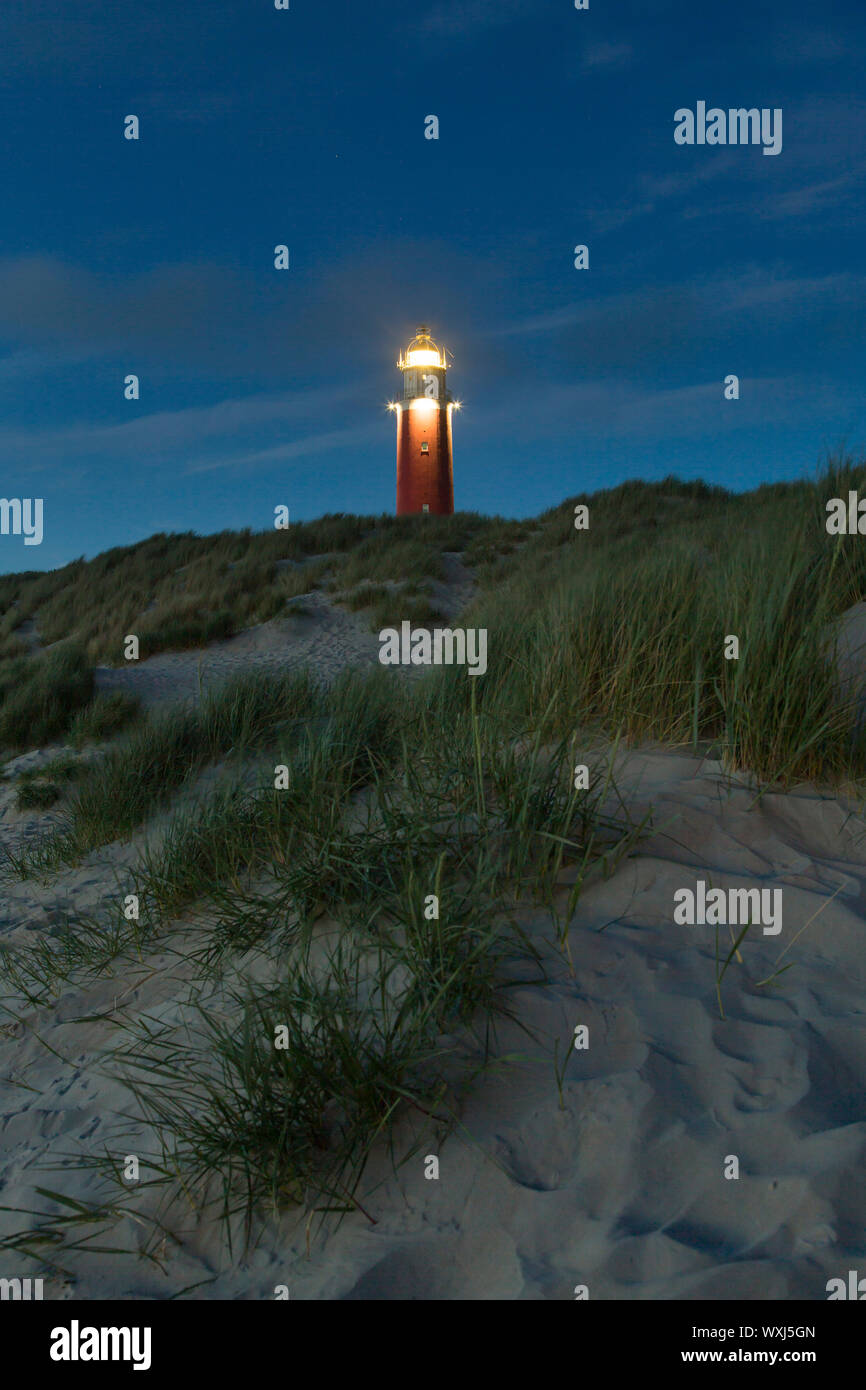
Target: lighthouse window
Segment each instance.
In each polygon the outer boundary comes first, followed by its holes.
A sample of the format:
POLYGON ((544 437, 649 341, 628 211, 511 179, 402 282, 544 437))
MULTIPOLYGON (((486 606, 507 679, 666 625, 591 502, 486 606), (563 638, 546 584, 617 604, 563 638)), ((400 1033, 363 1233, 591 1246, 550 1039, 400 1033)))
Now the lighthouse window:
POLYGON ((429 454, 429 444, 427 441, 423 441, 421 445, 421 451, 429 454))

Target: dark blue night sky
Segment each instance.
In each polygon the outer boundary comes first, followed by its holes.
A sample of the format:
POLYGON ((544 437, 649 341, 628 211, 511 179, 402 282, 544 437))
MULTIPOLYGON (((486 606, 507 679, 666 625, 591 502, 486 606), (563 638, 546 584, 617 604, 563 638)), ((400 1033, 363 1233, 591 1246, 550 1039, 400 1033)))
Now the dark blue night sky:
POLYGON ((517 516, 535 513, 578 491, 674 472, 739 488, 813 472, 828 449, 864 447, 866 172, 866 11, 861 0, 702 4, 694 0, 592 0, 584 13, 569 0, 449 0, 409 6, 384 0, 292 0, 288 13, 266 0, 4 0, 0 22, 2 249, 0 256, 0 495, 44 498, 45 538, 40 548, 0 535, 0 571, 48 567, 159 531, 268 527, 278 502, 301 520, 329 511, 376 512, 394 510, 394 422, 385 405, 398 388, 395 359, 422 320, 455 355, 449 385, 464 406, 454 428, 456 507, 517 516), (677 146, 673 112, 697 104, 783 109, 783 151, 773 158, 755 146, 677 146), (274 270, 274 246, 290 246, 291 270, 274 270), (140 375, 141 400, 124 400, 126 374, 140 375), (126 115, 140 117, 140 141, 123 139, 126 115), (590 270, 574 269, 575 244, 589 245, 590 270), (740 400, 724 400, 723 379, 740 376, 740 400), (440 117, 439 141, 423 138, 427 115, 440 117))

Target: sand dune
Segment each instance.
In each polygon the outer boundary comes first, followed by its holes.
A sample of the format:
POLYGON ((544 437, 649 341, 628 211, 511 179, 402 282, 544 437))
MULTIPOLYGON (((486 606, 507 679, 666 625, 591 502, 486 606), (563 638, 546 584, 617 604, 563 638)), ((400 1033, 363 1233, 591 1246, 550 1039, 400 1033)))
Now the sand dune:
MULTIPOLYGON (((524 1056, 475 1088, 465 1105, 461 1128, 440 1145, 433 1134, 397 1175, 380 1155, 366 1173, 360 1199, 376 1225, 358 1213, 308 1235, 291 1215, 269 1226, 254 1251, 230 1260, 216 1226, 180 1212, 163 1273, 135 1257, 75 1256, 74 1284, 49 1280, 49 1296, 161 1297, 206 1279, 197 1297, 268 1298, 279 1283, 298 1298, 564 1299, 585 1285, 593 1299, 824 1299, 826 1281, 866 1261, 864 967, 865 825, 843 798, 812 790, 763 796, 722 776, 718 766, 667 750, 644 750, 619 757, 617 781, 635 815, 652 805, 655 827, 636 855, 585 892, 569 937, 575 975, 554 947, 550 914, 534 910, 524 922, 547 953, 547 983, 516 982, 519 1016, 536 1040, 509 1023, 499 1032, 499 1052, 524 1056), (777 938, 750 932, 722 982, 723 1020, 719 1012, 713 927, 673 925, 673 893, 701 876, 717 886, 781 886, 785 926, 777 938), (553 1060, 555 1040, 569 1057, 560 1103, 553 1060), (793 965, 774 988, 760 987, 782 958, 793 965), (424 1155, 440 1156, 439 1180, 424 1178, 424 1155), (587 1050, 568 1049, 580 1024, 590 1028, 587 1050), (724 1178, 730 1155, 739 1158, 739 1179, 724 1178)), ((40 1166, 107 1141, 132 1153, 146 1137, 111 1117, 129 1106, 123 1087, 101 1075, 101 1055, 116 1041, 119 1024, 141 1014, 175 1024, 184 1018, 191 973, 178 936, 115 980, 65 988, 47 1016, 24 1009, 22 1029, 6 1028, 1 1175, 3 1205, 31 1207, 37 1183, 89 1201, 99 1194, 94 1177, 73 1169, 47 1174, 40 1166)), ((22 937, 35 913, 95 904, 133 848, 114 846, 42 888, 20 883, 8 889, 6 941, 22 937)), ((124 1219, 111 1243, 138 1242, 142 1233, 124 1219)))
MULTIPOLYGON (((547 962, 544 983, 529 963, 515 966, 512 997, 520 1022, 501 1026, 496 1050, 509 1064, 492 1070, 466 1099, 458 1129, 442 1142, 421 1117, 402 1122, 401 1140, 423 1139, 416 1156, 395 1173, 384 1154, 374 1155, 359 1193, 364 1211, 308 1229, 291 1214, 266 1225, 254 1249, 230 1257, 217 1222, 175 1207, 160 1251, 162 1269, 137 1257, 66 1253, 70 1277, 49 1276, 46 1297, 163 1298, 190 1287, 192 1297, 269 1298, 281 1283, 298 1299, 571 1299, 579 1288, 600 1299, 824 1299, 826 1280, 866 1266, 864 959, 866 955, 866 823, 852 798, 814 788, 758 795, 746 777, 728 778, 717 764, 671 749, 645 747, 617 755, 615 781, 635 820, 652 811, 651 829, 631 858, 584 890, 568 939, 572 974, 549 912, 534 909, 522 919, 547 962), (782 888, 784 917, 778 936, 751 928, 717 988, 718 955, 730 949, 729 930, 674 923, 674 894, 700 879, 717 888, 782 888), (439 1178, 425 1178, 425 1156, 439 1156, 439 1178), (580 1025, 589 1028, 588 1048, 571 1046, 580 1025), (558 1080, 554 1057, 569 1059, 558 1080), (734 1157, 740 1176, 725 1177, 734 1157)), ((51 1207, 33 1193, 41 1185, 83 1201, 99 1201, 104 1189, 75 1158, 104 1148, 136 1153, 152 1148, 146 1129, 128 1117, 129 1095, 105 1068, 105 1055, 142 1019, 177 1028, 192 1019, 192 998, 224 1010, 227 984, 202 984, 187 957, 194 916, 118 976, 62 985, 51 1007, 40 1011, 21 999, 2 1027, 0 1202, 5 1208, 51 1207)), ((104 688, 123 683, 150 703, 195 695, 200 683, 249 667, 310 664, 327 678, 347 663, 375 661, 376 638, 354 617, 313 596, 313 617, 267 624, 201 653, 167 654, 123 671, 99 673, 104 688)), ((67 918, 98 911, 144 843, 141 835, 130 844, 109 846, 42 882, 9 880, 3 885, 0 943, 5 948, 55 934, 67 918)), ((9 782, 0 791, 0 839, 12 848, 50 823, 54 812, 15 812, 9 782)), ((145 1240, 145 1228, 124 1216, 109 1241, 135 1252, 145 1240)), ((857 679, 856 615, 852 613, 846 679, 857 679)), ((0 1212, 0 1235, 26 1226, 33 1218, 0 1212)), ((565 870, 557 906, 564 910, 575 871, 565 870)), ((12 772, 46 759, 50 750, 18 758, 12 772)), ((141 1211, 156 1213, 156 1199, 144 1196, 141 1211)))

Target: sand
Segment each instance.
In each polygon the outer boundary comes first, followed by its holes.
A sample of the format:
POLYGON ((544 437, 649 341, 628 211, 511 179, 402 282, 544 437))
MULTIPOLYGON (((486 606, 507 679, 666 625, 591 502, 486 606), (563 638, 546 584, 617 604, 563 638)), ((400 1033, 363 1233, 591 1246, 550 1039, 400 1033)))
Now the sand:
POLYGON ((272 620, 196 651, 166 652, 120 667, 97 666, 95 673, 96 688, 107 693, 119 688, 137 696, 146 708, 172 701, 196 701, 203 690, 217 686, 234 675, 253 670, 300 670, 307 665, 325 679, 332 679, 346 668, 375 661, 378 650, 377 636, 367 629, 361 617, 330 603, 324 595, 315 591, 302 599, 303 608, 293 617, 272 620))
MULTIPOLYGON (((179 1209, 161 1250, 162 1270, 135 1255, 65 1254, 68 1277, 48 1276, 46 1298, 164 1298, 186 1288, 194 1298, 272 1298, 278 1284, 300 1299, 572 1299, 579 1288, 595 1299, 826 1299, 826 1281, 866 1267, 864 960, 866 956, 866 824, 855 801, 815 788, 758 796, 746 779, 728 779, 716 764, 677 750, 647 748, 619 755, 615 778, 634 817, 652 808, 654 826, 632 857, 584 891, 568 940, 575 973, 557 948, 550 913, 533 909, 522 920, 545 953, 548 980, 540 984, 529 966, 519 968, 513 1001, 535 1040, 510 1023, 498 1032, 498 1054, 522 1056, 478 1083, 465 1102, 460 1127, 442 1142, 430 1131, 413 1159, 395 1174, 384 1154, 375 1154, 359 1192, 365 1211, 307 1230, 292 1213, 265 1226, 255 1248, 230 1255, 214 1222, 179 1209), (718 887, 782 888, 785 918, 780 936, 750 931, 721 984, 724 1019, 719 1014, 713 927, 674 924, 674 893, 701 878, 718 887), (553 1060, 555 1039, 569 1058, 560 1100, 553 1060), (589 1028, 588 1049, 568 1048, 579 1024, 589 1028), (439 1178, 424 1177, 428 1154, 439 1156, 439 1178), (759 984, 789 962, 776 987, 759 984), (724 1177, 736 1156, 739 1178, 724 1177)), ((20 1007, 21 1024, 6 1023, 2 1054, 0 1205, 51 1210, 33 1189, 42 1185, 87 1202, 102 1192, 94 1175, 69 1166, 59 1173, 45 1168, 104 1146, 134 1154, 147 1137, 120 1114, 130 1108, 125 1088, 104 1074, 104 1055, 142 1015, 174 1026, 189 1016, 188 993, 194 979, 180 930, 119 978, 65 986, 47 1010, 20 1007)), ((136 853, 134 845, 110 846, 45 884, 15 883, 3 887, 1 942, 26 941, 65 914, 95 908, 136 853)), ((144 1230, 124 1217, 105 1243, 138 1248, 144 1230)), ((0 1253, 0 1278, 39 1273, 23 1258, 0 1253)), ((0 1211, 0 1235, 32 1220, 0 1211)), ((219 987, 208 985, 208 1007, 225 1007, 219 987)), ((565 870, 560 889, 564 906, 571 876, 565 870)), ((419 1133, 407 1119, 399 1138, 419 1133)))

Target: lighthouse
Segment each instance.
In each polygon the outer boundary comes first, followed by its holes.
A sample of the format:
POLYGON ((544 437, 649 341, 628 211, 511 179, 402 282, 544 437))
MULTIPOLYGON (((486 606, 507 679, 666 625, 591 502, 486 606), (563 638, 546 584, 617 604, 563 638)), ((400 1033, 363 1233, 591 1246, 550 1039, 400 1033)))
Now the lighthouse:
POLYGON ((426 325, 421 325, 397 364, 403 378, 402 399, 389 405, 397 417, 397 515, 427 512, 442 515, 453 514, 452 411, 460 405, 452 400, 446 386, 446 355, 431 338, 426 325))

